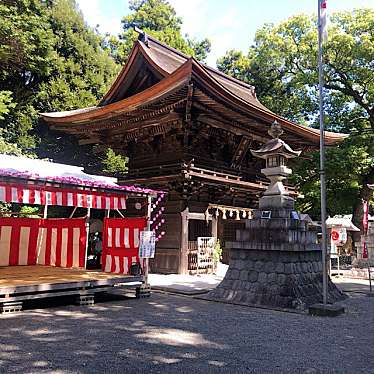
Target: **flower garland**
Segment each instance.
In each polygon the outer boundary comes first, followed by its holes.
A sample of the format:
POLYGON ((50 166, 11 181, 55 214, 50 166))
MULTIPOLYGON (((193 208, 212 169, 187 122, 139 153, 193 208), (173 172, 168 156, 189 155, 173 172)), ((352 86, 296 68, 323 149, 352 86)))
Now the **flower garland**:
POLYGON ((130 192, 152 194, 160 194, 164 195, 163 191, 157 191, 150 189, 139 187, 133 186, 119 185, 115 185, 107 183, 100 181, 89 181, 81 179, 77 177, 71 177, 73 176, 65 177, 41 177, 38 173, 22 172, 15 172, 5 169, 0 168, 0 175, 14 178, 33 179, 68 184, 77 185, 95 188, 112 189, 125 191, 130 192))
POLYGON ((165 211, 165 207, 159 205, 163 205, 165 196, 165 192, 161 192, 156 201, 152 204, 151 211, 151 212, 155 212, 152 216, 150 221, 152 230, 155 232, 156 238, 156 242, 160 240, 165 234, 165 231, 160 231, 161 227, 165 224, 165 219, 161 217, 164 211, 165 211), (154 211, 158 208, 160 208, 156 211, 154 211))

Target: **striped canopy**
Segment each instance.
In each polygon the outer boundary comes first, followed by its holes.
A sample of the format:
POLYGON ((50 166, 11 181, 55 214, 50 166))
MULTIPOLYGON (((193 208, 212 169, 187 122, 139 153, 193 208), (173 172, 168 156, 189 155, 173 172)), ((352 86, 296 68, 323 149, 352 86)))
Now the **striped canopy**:
POLYGON ((66 188, 43 185, 27 184, 16 184, 0 182, 0 201, 8 203, 16 203, 42 205, 51 205, 77 207, 103 209, 126 209, 126 195, 121 193, 102 191, 97 191, 75 188, 66 188))

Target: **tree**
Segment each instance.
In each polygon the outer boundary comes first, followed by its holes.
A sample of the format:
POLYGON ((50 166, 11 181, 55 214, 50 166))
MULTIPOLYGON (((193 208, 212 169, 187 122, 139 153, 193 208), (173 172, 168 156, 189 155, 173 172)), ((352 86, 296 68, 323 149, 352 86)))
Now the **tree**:
POLYGON ((127 173, 128 169, 127 165, 128 163, 128 158, 115 153, 111 148, 108 148, 104 158, 102 162, 103 167, 104 167, 103 171, 110 174, 115 175, 123 175, 127 173))
POLYGON ((148 34, 188 55, 190 55, 202 60, 205 60, 210 50, 211 42, 207 39, 197 41, 193 39, 189 39, 187 35, 184 38, 181 33, 182 19, 176 15, 174 8, 165 0, 129 0, 129 9, 133 12, 122 19, 124 33, 120 37, 121 43, 112 38, 111 44, 118 46, 116 57, 119 63, 123 63, 127 59, 132 47, 138 36, 134 29, 135 26, 141 29, 148 34))
POLYGON ((30 104, 33 100, 39 83, 48 76, 52 62, 53 52, 53 35, 49 26, 46 6, 41 1, 31 0, 16 0, 0 3, 0 91, 6 91, 11 92, 8 97, 12 96, 13 102, 13 108, 8 108, 6 117, 0 118, 0 124, 3 129, 2 135, 7 142, 17 143, 20 148, 27 149, 35 146, 34 140, 29 134, 37 118, 37 113, 30 104))
POLYGON ((14 0, 0 3, 0 92, 8 92, 0 96, 0 109, 3 113, 0 124, 3 130, 1 139, 6 145, 16 144, 22 152, 37 152, 40 156, 67 161, 74 159, 75 163, 81 164, 79 154, 83 147, 72 147, 71 158, 67 158, 62 145, 71 143, 70 139, 58 139, 45 130, 38 122, 40 112, 76 109, 97 104, 117 74, 119 67, 110 56, 104 42, 104 38, 85 24, 82 14, 78 10, 74 0, 57 0, 53 1, 31 0, 14 0), (11 96, 12 102, 8 102, 11 96), (6 110, 2 109, 6 104, 6 110))
MULTIPOLYGON (((343 132, 351 135, 339 146, 327 151, 327 161, 328 212, 332 214, 339 213, 353 213, 355 223, 361 226, 362 208, 362 199, 369 199, 373 196, 366 183, 374 183, 374 137, 374 75, 373 71, 374 51, 374 10, 362 9, 357 11, 337 14, 332 18, 332 24, 329 30, 329 40, 324 49, 325 64, 326 100, 325 110, 327 128, 332 131, 343 132)), ((316 127, 318 123, 317 29, 315 18, 304 16, 295 16, 278 25, 266 25, 256 33, 255 42, 246 56, 239 52, 231 51, 218 61, 219 69, 246 81, 255 86, 260 100, 272 110, 294 121, 316 127)), ((297 161, 294 179, 306 198, 299 204, 304 210, 308 210, 317 217, 319 211, 318 154, 314 153, 301 160, 297 161)))

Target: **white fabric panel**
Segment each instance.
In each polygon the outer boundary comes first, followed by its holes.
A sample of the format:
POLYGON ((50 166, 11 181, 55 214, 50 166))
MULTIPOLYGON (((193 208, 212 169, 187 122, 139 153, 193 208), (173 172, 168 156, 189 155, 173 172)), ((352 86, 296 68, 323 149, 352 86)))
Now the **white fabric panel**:
POLYGON ((120 228, 115 228, 115 247, 117 248, 121 247, 120 238, 120 228))
POLYGON ((3 226, 1 227, 0 236, 0 266, 8 266, 9 264, 10 244, 12 227, 10 226, 3 226))
POLYGON ((19 252, 18 265, 27 265, 28 261, 29 238, 30 236, 30 227, 22 227, 21 226, 20 231, 19 252))
POLYGON ((36 190, 34 192, 34 204, 40 205, 41 203, 41 195, 40 191, 36 190))
POLYGON ((28 204, 30 201, 30 190, 26 189, 24 189, 23 192, 22 202, 26 204, 28 204))
POLYGON ((110 209, 110 198, 109 197, 105 197, 105 209, 110 209))
POLYGON ((12 202, 18 202, 18 191, 16 187, 12 187, 11 190, 11 196, 12 202))
POLYGON ((126 209, 126 199, 124 198, 120 198, 120 203, 121 207, 119 208, 123 209, 126 209))
POLYGON ((139 247, 139 239, 140 241, 139 234, 139 230, 140 229, 136 228, 134 230, 134 246, 135 248, 139 247))
POLYGON ((62 192, 56 192, 56 201, 57 205, 62 205, 62 192))
POLYGON ((124 257, 123 259, 124 265, 124 274, 128 274, 128 257, 124 257))
POLYGON ((114 258, 115 262, 115 270, 114 272, 116 273, 120 273, 120 261, 119 256, 115 256, 114 258))
POLYGON ((39 228, 37 243, 37 264, 44 265, 45 263, 45 259, 47 230, 46 228, 39 228))
POLYGON ((106 258, 105 268, 105 272, 111 272, 112 261, 112 257, 109 255, 107 255, 106 258))
POLYGON ((73 202, 73 193, 67 193, 67 204, 68 206, 72 206, 74 205, 73 202))
POLYGON ((52 192, 48 191, 45 192, 46 200, 46 205, 52 205, 52 192))
POLYGON ((132 256, 132 264, 136 263, 136 256, 132 256))
POLYGON ((97 196, 95 196, 96 200, 96 205, 97 209, 101 209, 102 207, 101 201, 101 197, 97 196))
POLYGON ((108 241, 107 245, 108 247, 112 247, 112 228, 108 228, 108 234, 107 239, 108 241))
POLYGON ((130 248, 129 239, 129 230, 130 229, 126 228, 124 230, 124 244, 125 248, 130 248))
POLYGON ((92 195, 88 195, 87 193, 86 197, 87 203, 87 208, 91 208, 92 206, 92 202, 93 198, 92 195))
POLYGON ((56 256, 57 238, 57 228, 52 228, 51 235, 51 251, 50 264, 51 266, 55 266, 56 262, 56 256))
POLYGON ((79 268, 79 246, 80 232, 80 228, 73 228, 73 258, 72 267, 77 268, 79 268))
POLYGON ((61 257, 60 266, 62 267, 66 267, 67 263, 67 255, 68 237, 68 228, 63 228, 62 230, 62 234, 61 253, 61 257))
POLYGON ((79 207, 83 207, 83 195, 81 194, 77 194, 77 206, 79 207))
POLYGON ((116 197, 113 198, 113 203, 114 209, 119 209, 118 202, 118 198, 116 197))
POLYGON ((4 186, 0 186, 0 201, 6 202, 4 201, 6 201, 6 188, 4 186))

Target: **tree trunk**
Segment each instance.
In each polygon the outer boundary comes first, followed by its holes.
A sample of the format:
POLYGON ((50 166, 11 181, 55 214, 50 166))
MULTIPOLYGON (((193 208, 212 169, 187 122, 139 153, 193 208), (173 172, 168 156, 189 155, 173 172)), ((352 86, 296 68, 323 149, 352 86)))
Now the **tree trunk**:
POLYGON ((358 241, 363 229, 362 223, 363 217, 363 200, 370 201, 373 196, 373 191, 366 185, 374 183, 374 167, 372 167, 367 174, 363 177, 363 185, 360 192, 359 198, 353 208, 353 214, 352 221, 361 231, 361 233, 354 233, 354 241, 358 241))

